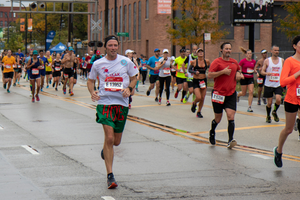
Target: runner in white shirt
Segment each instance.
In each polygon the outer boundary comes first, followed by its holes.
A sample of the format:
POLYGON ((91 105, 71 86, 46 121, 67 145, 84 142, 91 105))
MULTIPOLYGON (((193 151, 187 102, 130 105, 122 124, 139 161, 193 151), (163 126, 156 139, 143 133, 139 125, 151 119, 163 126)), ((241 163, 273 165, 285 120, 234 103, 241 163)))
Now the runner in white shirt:
POLYGON ((281 96, 283 91, 282 87, 280 85, 280 76, 284 60, 284 59, 279 57, 279 47, 275 45, 271 48, 272 57, 267 58, 264 62, 261 72, 261 75, 266 76, 265 82, 264 85, 264 97, 267 98, 267 103, 266 108, 267 114, 266 121, 267 123, 271 123, 271 117, 270 117, 272 102, 273 96, 273 92, 275 95, 276 101, 274 105, 274 109, 272 112, 273 117, 276 122, 279 122, 279 117, 278 119, 277 111, 280 105, 281 100, 281 96))
POLYGON ((114 178, 112 169, 114 153, 113 146, 117 146, 120 144, 128 112, 128 97, 135 86, 137 82, 136 74, 138 74, 138 70, 134 64, 127 57, 116 54, 119 48, 119 39, 115 36, 112 35, 105 38, 104 46, 106 50, 107 54, 105 57, 94 62, 88 80, 87 85, 93 101, 98 101, 96 119, 97 122, 102 124, 105 136, 103 148, 100 154, 103 160, 105 157, 105 162, 107 173, 107 177, 108 189, 114 188, 118 186, 114 178), (94 81, 97 80, 97 75, 100 81, 99 92, 94 90, 94 81))

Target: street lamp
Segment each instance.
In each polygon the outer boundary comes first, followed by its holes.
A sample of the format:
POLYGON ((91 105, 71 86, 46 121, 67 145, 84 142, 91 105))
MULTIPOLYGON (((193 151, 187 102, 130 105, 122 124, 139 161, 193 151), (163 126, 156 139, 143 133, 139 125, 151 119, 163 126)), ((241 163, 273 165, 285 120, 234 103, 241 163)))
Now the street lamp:
POLYGON ((8 33, 7 37, 8 45, 9 43, 9 18, 6 12, 3 13, 6 15, 7 19, 7 31, 8 33))

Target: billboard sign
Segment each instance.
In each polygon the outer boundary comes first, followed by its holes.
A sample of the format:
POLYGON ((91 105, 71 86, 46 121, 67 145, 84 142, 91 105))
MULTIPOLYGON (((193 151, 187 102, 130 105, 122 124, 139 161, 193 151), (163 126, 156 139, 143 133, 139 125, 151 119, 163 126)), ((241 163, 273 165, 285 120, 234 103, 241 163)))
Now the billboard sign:
POLYGON ((157 14, 171 14, 172 12, 172 0, 158 0, 157 3, 157 14))
POLYGON ((245 23, 272 23, 273 21, 273 10, 274 0, 233 0, 233 22, 234 24, 245 23))

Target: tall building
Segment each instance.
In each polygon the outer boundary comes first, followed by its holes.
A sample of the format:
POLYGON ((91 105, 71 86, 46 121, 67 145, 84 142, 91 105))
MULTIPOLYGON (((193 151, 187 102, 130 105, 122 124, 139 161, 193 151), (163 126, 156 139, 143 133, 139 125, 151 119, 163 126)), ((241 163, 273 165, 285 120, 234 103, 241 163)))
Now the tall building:
MULTIPOLYGON (((121 48, 119 52, 122 55, 126 49, 134 49, 138 54, 143 54, 149 57, 153 55, 153 50, 156 48, 162 49, 166 48, 170 50, 175 49, 174 55, 178 57, 180 47, 173 48, 166 32, 166 26, 172 26, 171 22, 172 14, 165 10, 161 10, 164 3, 169 4, 175 0, 104 0, 99 2, 97 10, 98 16, 89 17, 88 37, 89 41, 103 41, 107 31, 108 35, 120 32, 128 32, 129 37, 121 37, 121 48), (102 20, 101 26, 102 30, 96 34, 91 32, 91 18, 95 21, 102 20), (105 24, 106 3, 108 3, 107 8, 107 20, 105 24), (107 28, 104 27, 107 22, 107 28)), ((249 48, 249 26, 245 25, 235 26, 232 25, 232 5, 234 0, 213 0, 214 4, 217 8, 217 20, 224 23, 222 29, 226 29, 229 33, 225 38, 213 44, 209 42, 205 46, 206 58, 213 60, 219 56, 220 44, 225 41, 231 42, 233 46, 232 49, 233 54, 236 53, 235 58, 239 60, 240 52, 239 47, 249 48)), ((280 46, 281 50, 290 50, 290 43, 284 34, 277 31, 276 27, 278 24, 276 21, 279 16, 283 17, 288 14, 282 8, 283 1, 274 1, 274 12, 273 23, 256 23, 254 27, 255 45, 255 52, 260 52, 262 48, 270 51, 272 44, 276 44, 280 46)), ((263 3, 269 2, 271 0, 263 0, 263 3)), ((254 0, 258 4, 260 0, 254 0)), ((89 8, 90 11, 96 8, 89 8)), ((103 46, 100 50, 104 51, 103 46)))
MULTIPOLYGON (((11 7, 5 7, 4 4, 0 4, 0 28, 7 28, 11 22, 15 22, 18 16, 17 17, 17 13, 11 13, 10 10, 11 12, 11 7)), ((13 10, 17 10, 20 8, 16 7, 13 7, 13 10)))

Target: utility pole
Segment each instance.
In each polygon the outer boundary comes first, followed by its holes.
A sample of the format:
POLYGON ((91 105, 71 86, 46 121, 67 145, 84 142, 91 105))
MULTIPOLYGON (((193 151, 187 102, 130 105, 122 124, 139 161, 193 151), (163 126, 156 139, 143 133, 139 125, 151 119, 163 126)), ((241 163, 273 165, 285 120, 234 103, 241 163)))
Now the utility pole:
MULTIPOLYGON (((46 50, 47 36, 47 14, 45 14, 45 53, 47 49, 46 50)), ((47 3, 45 3, 45 11, 47 11, 47 3)))
POLYGON ((105 13, 104 11, 105 15, 105 18, 104 16, 105 20, 105 28, 104 31, 105 29, 104 38, 108 36, 108 12, 109 4, 109 0, 105 0, 105 13))

